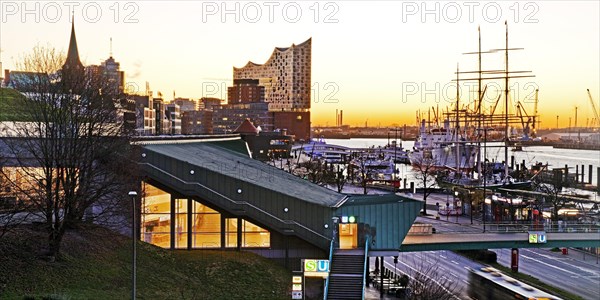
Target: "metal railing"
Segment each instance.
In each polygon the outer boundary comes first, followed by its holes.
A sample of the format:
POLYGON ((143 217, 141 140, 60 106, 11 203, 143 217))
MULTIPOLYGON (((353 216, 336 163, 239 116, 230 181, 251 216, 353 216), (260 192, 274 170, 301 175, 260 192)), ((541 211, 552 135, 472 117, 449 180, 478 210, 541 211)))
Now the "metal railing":
POLYGON ((368 274, 367 265, 368 255, 369 241, 369 237, 367 234, 366 238, 365 247, 365 255, 363 271, 363 275, 362 292, 362 300, 366 299, 365 298, 366 281, 368 274))
POLYGON ((592 224, 581 224, 577 223, 573 224, 565 222, 564 223, 558 222, 547 222, 536 224, 526 223, 486 223, 487 231, 498 233, 519 233, 531 231, 544 231, 547 233, 596 233, 600 232, 600 226, 592 224))
POLYGON ((329 271, 330 269, 329 275, 326 279, 324 293, 324 300, 327 300, 329 284, 331 274, 332 262, 332 258, 334 247, 334 242, 335 238, 334 237, 331 241, 330 245, 329 262, 329 271))
MULTIPOLYGON (((485 222, 485 232, 490 233, 525 233, 531 231, 544 231, 548 233, 600 233, 600 224, 588 224, 573 222, 545 222, 533 223, 529 221, 517 222, 485 222)), ((457 234, 480 233, 483 231, 484 223, 472 224, 474 225, 455 223, 447 223, 429 223, 425 225, 432 225, 432 234, 457 234)), ((407 235, 424 235, 425 224, 414 224, 407 235)))

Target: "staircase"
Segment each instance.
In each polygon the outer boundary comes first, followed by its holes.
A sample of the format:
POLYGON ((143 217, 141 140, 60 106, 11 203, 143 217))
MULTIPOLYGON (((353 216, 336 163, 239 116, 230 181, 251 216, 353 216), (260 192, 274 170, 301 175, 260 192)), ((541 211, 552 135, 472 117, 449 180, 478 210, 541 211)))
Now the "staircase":
POLYGON ((365 256, 364 249, 341 250, 337 248, 332 257, 332 261, 330 266, 329 283, 327 298, 329 300, 340 299, 347 300, 363 298, 363 276, 365 256))

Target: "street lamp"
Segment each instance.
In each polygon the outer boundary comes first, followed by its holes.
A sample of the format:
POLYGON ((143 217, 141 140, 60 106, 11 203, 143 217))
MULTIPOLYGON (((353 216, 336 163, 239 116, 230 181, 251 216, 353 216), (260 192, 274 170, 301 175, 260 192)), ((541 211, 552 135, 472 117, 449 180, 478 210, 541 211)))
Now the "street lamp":
MULTIPOLYGON (((454 191, 454 210, 456 217, 456 223, 458 223, 458 211, 457 209, 458 203, 456 199, 457 198, 459 193, 458 191, 454 191)), ((462 209, 461 210, 462 212, 462 209)))
POLYGON ((470 208, 470 217, 471 225, 473 225, 473 207, 472 207, 474 203, 474 202, 471 197, 470 208))
POLYGON ((136 299, 136 211, 135 198, 137 195, 137 191, 131 191, 127 194, 132 198, 132 300, 136 299))

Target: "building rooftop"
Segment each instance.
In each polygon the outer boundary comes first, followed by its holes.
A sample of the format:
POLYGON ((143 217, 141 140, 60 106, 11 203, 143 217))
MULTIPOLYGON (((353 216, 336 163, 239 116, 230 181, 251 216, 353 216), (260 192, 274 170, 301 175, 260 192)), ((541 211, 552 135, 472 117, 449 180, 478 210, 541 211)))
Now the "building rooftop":
POLYGON ((170 142, 168 140, 140 142, 144 148, 164 156, 189 163, 193 165, 229 176, 285 195, 316 204, 329 207, 333 207, 343 202, 347 196, 325 188, 254 159, 249 156, 246 144, 240 137, 231 137, 218 139, 192 140, 179 140, 170 142), (242 148, 246 149, 244 154, 242 148))

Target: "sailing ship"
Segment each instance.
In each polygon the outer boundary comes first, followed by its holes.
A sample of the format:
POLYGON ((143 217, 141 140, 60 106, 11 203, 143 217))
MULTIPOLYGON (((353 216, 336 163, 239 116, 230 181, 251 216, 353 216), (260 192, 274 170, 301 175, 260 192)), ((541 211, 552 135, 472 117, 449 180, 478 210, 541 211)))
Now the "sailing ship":
MULTIPOLYGON (((508 147, 510 143, 509 132, 509 115, 508 111, 509 103, 509 78, 513 78, 534 77, 531 75, 513 75, 516 73, 526 73, 530 71, 509 71, 508 64, 508 54, 510 50, 522 50, 522 48, 508 48, 508 26, 506 22, 506 43, 504 49, 496 49, 485 52, 481 52, 481 35, 479 31, 479 51, 466 54, 478 54, 479 58, 479 63, 478 78, 470 79, 465 80, 478 80, 479 84, 478 99, 477 105, 475 111, 471 113, 471 119, 477 121, 476 139, 477 145, 475 149, 482 149, 484 153, 484 163, 481 159, 481 151, 476 152, 477 157, 476 159, 477 177, 474 172, 468 173, 468 168, 462 172, 458 170, 444 173, 437 176, 437 181, 440 186, 458 186, 475 188, 494 189, 498 188, 519 189, 527 189, 531 188, 532 183, 531 179, 523 178, 522 173, 517 176, 511 175, 511 171, 508 164, 508 147), (493 166, 490 166, 485 157, 487 142, 487 132, 494 122, 502 120, 493 115, 493 111, 487 116, 482 109, 482 100, 486 89, 482 91, 481 86, 482 80, 492 80, 494 79, 503 79, 505 84, 504 95, 504 105, 503 126, 505 134, 503 141, 504 153, 504 160, 501 164, 500 172, 493 172, 493 166), (481 53, 495 53, 497 52, 504 52, 505 56, 505 66, 504 70, 481 71, 481 53), (499 74, 499 77, 492 77, 491 74, 499 74), (481 137, 484 143, 481 148, 481 137), (483 75, 488 76, 483 79, 483 75), (487 120, 490 124, 485 124, 487 120)), ((456 123, 458 128, 459 109, 458 111, 459 96, 457 91, 456 114, 456 123)), ((470 118, 469 113, 465 111, 463 117, 470 118)), ((461 72, 457 72, 457 83, 458 81, 458 76, 461 72)), ((465 73, 476 73, 474 72, 462 72, 465 73)))
POLYGON ((477 155, 479 151, 479 147, 475 144, 466 141, 466 139, 460 137, 458 130, 450 128, 450 121, 446 118, 443 128, 426 129, 426 120, 422 120, 418 137, 414 144, 413 151, 409 153, 409 159, 412 165, 419 167, 425 164, 437 169, 441 169, 462 170, 469 173, 475 166, 477 155))

